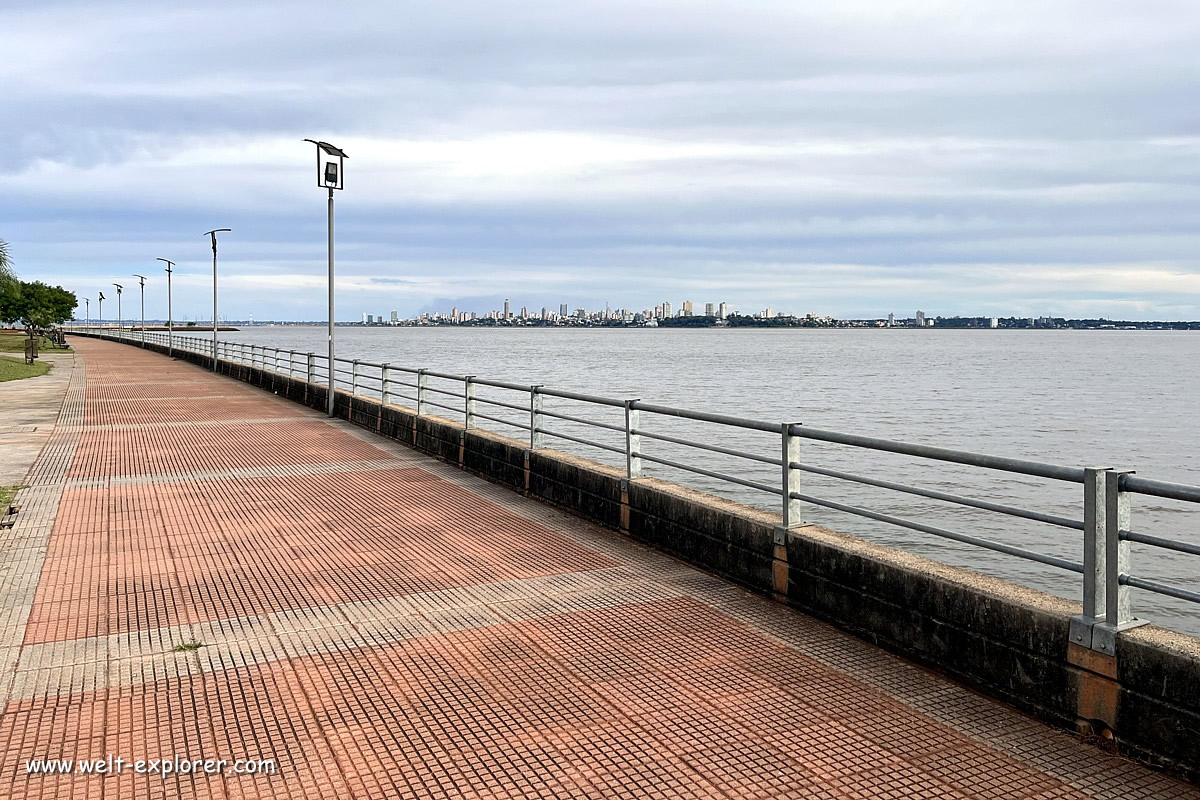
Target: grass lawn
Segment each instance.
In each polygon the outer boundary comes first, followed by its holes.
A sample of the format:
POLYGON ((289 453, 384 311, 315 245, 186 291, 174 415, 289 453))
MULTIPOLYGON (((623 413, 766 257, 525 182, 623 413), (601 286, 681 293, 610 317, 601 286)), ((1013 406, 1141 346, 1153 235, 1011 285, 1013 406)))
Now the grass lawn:
POLYGON ((25 487, 18 485, 16 486, 0 486, 0 514, 6 512, 9 504, 17 490, 25 487))
POLYGON ((0 382, 33 377, 46 374, 50 368, 50 363, 38 361, 31 365, 25 363, 23 358, 19 359, 0 356, 0 382))
MULTIPOLYGON (((0 332, 0 352, 24 353, 25 342, 28 337, 24 331, 0 332)), ((43 337, 39 342, 39 351, 54 352, 64 352, 70 349, 55 347, 50 340, 43 337)))

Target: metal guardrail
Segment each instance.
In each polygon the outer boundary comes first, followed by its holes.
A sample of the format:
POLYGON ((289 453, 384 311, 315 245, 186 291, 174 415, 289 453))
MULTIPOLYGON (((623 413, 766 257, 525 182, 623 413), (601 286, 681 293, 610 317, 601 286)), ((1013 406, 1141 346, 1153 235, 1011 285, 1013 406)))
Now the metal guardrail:
MULTIPOLYGON (((1147 623, 1132 616, 1131 587, 1199 604, 1199 592, 1131 574, 1130 542, 1200 557, 1200 546, 1131 530, 1129 495, 1140 494, 1200 504, 1200 487, 1140 478, 1130 471, 1101 467, 1072 467, 823 430, 796 423, 779 423, 652 404, 636 399, 621 399, 362 360, 336 359, 333 368, 336 387, 353 395, 370 395, 391 406, 399 399, 413 403, 418 416, 446 412, 462 416, 466 430, 479 428, 482 421, 525 433, 532 451, 547 447, 547 437, 568 441, 624 457, 627 480, 640 479, 646 461, 774 495, 780 500, 781 525, 776 540, 783 543, 786 530, 802 525, 800 503, 807 503, 1039 563, 1082 575, 1083 614, 1072 621, 1070 638, 1078 644, 1113 654, 1116 632, 1147 623), (1082 485, 1082 521, 801 462, 799 444, 805 439, 1082 485), (802 491, 804 473, 885 489, 1082 532, 1080 562, 811 495, 802 491), (646 429, 642 414, 680 419, 777 435, 780 456, 766 456, 646 429), (778 467, 780 483, 770 484, 647 453, 642 439, 664 442, 778 467), (614 446, 548 427, 557 420, 622 435, 624 446, 614 446), (620 409, 624 419, 606 422, 544 406, 547 398, 585 405, 595 411, 620 409), (518 394, 518 399, 481 396, 480 387, 518 394), (430 385, 431 378, 457 386, 430 385)), ((220 340, 216 358, 327 386, 330 372, 327 356, 220 340)), ((75 327, 67 330, 139 344, 149 342, 213 357, 211 340, 153 332, 75 327)))

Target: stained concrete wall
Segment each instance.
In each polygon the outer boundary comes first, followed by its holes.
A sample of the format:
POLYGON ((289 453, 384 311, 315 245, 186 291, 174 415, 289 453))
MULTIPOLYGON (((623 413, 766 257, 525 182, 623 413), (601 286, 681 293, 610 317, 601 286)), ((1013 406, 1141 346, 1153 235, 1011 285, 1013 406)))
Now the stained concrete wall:
MULTIPOLYGON (((810 525, 789 530, 777 544, 779 517, 662 481, 645 478, 626 483, 623 471, 553 450, 530 451, 526 442, 483 431, 465 430, 461 424, 338 392, 335 415, 493 481, 623 533, 754 590, 767 594, 901 655, 931 667, 1054 724, 1109 739, 1120 752, 1200 783, 1200 640, 1150 626, 1119 634, 1115 658, 1069 643, 1069 619, 1080 612, 1079 604, 810 525)), ((325 409, 325 388, 242 365, 219 362, 218 371, 317 409, 325 409)), ((196 354, 176 352, 176 356, 208 367, 212 361, 196 354)))

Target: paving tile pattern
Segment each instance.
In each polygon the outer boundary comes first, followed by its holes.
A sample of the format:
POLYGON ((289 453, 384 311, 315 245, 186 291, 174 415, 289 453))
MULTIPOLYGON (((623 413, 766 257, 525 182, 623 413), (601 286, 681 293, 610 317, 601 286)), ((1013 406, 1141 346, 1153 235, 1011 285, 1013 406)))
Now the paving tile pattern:
POLYGON ((0 722, 0 797, 698 798, 1200 798, 1196 789, 1113 756, 832 629, 624 539, 256 389, 130 347, 86 340, 57 435, 34 470, 32 523, 0 543, 0 570, 26 578, 0 590, 5 665, 0 722), (27 776, 25 759, 104 757, 267 758, 278 765, 275 775, 27 776))

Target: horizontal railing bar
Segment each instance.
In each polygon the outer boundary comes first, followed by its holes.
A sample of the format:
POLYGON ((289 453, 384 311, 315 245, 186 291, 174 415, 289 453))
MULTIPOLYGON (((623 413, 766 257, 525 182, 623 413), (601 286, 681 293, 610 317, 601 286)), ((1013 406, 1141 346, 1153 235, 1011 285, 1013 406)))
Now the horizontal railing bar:
POLYGON ((851 434, 847 434, 810 428, 802 425, 792 425, 790 429, 791 434, 799 437, 925 458, 1024 474, 1077 483, 1083 483, 1085 471, 1081 468, 1062 466, 1007 457, 990 455, 851 434))
POLYGON ((521 423, 514 422, 507 420, 476 412, 477 413, 472 414, 472 418, 477 418, 489 420, 521 429, 527 431, 529 430, 529 425, 521 423))
MULTIPOLYGON (((382 368, 382 364, 366 361, 360 359, 356 361, 360 367, 371 367, 382 368)), ((354 359, 348 359, 337 357, 334 361, 341 364, 353 365, 356 360, 354 359)))
POLYGON ((1131 575, 1121 574, 1118 580, 1122 584, 1195 603, 1200 603, 1200 593, 1199 593, 1131 575))
POLYGON ((1195 555, 1200 555, 1200 545, 1162 538, 1151 535, 1130 531, 1120 530, 1118 538, 1126 540, 1195 555))
POLYGON ((414 403, 418 402, 417 398, 415 397, 394 392, 389 392, 389 399, 399 398, 413 401, 414 403))
POLYGON ((529 405, 519 405, 498 401, 483 397, 478 396, 474 399, 478 402, 511 409, 527 413, 529 412, 529 405))
POLYGON ((433 387, 426 386, 425 391, 447 396, 463 399, 465 398, 465 393, 458 393, 433 387))
MULTIPOLYGON (((652 433, 641 429, 636 429, 632 433, 639 436, 696 448, 708 451, 739 457, 776 466, 782 466, 782 459, 756 455, 714 445, 709 445, 684 439, 661 434, 652 433)), ((617 429, 623 431, 622 427, 617 429)))
POLYGON ((806 472, 944 501, 1032 520, 1078 530, 1084 530, 1083 522, 1035 511, 1030 511, 1012 506, 921 488, 899 483, 864 477, 840 471, 791 461, 790 466, 806 472))
POLYGON ((487 379, 477 377, 472 379, 472 383, 492 387, 529 393, 531 387, 527 384, 520 384, 512 382, 487 379))
POLYGON ((427 369, 423 371, 424 375, 438 378, 452 380, 460 382, 465 382, 467 376, 438 372, 427 369))
POLYGON ((616 407, 624 407, 625 402, 620 400, 599 396, 567 391, 545 388, 543 387, 538 389, 538 393, 559 398, 616 407))
POLYGON ((1125 491, 1191 502, 1200 502, 1200 486, 1192 486, 1143 478, 1127 473, 1121 475, 1119 481, 1120 488, 1125 491))
POLYGON ((719 424, 779 434, 781 430, 781 424, 746 419, 727 415, 699 412, 659 405, 644 403, 639 400, 631 403, 631 408, 656 414, 719 424))
POLYGON ((624 456, 625 452, 624 448, 620 448, 589 441, 581 438, 539 427, 537 432, 563 439, 576 442, 588 446, 612 452, 624 456))
POLYGON ((457 414, 463 414, 464 412, 463 408, 450 406, 425 399, 421 404, 431 406, 450 411, 457 414))
POLYGON ((625 430, 624 426, 621 426, 598 422, 543 409, 539 411, 539 415, 561 419, 604 429, 615 431, 624 434, 625 430))
POLYGON ((637 452, 635 456, 641 459, 687 471, 755 489, 776 495, 782 495, 782 490, 778 487, 774 487, 725 474, 686 465, 666 459, 637 452))
POLYGON ((963 534, 881 513, 800 493, 792 492, 790 498, 855 515, 984 548, 1082 574, 1083 564, 974 536, 963 534))

